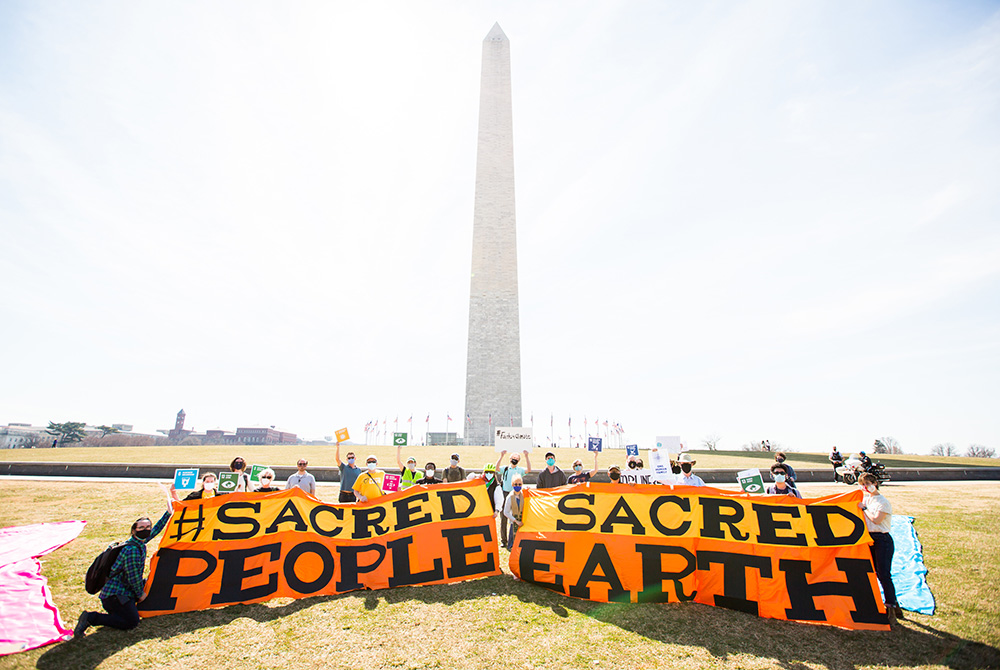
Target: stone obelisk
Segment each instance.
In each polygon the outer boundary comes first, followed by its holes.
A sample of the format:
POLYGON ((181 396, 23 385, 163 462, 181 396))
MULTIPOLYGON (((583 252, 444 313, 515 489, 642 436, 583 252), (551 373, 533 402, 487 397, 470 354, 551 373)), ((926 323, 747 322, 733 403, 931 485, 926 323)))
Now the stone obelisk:
POLYGON ((522 426, 519 326, 510 61, 509 40, 497 22, 483 41, 474 214, 466 390, 465 445, 492 445, 494 427, 522 426))

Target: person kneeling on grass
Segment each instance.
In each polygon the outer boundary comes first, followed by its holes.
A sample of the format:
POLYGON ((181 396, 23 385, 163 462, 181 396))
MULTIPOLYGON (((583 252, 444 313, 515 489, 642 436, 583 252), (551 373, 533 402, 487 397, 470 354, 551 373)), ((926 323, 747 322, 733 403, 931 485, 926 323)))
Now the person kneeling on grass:
POLYGON ((139 518, 132 524, 130 538, 126 541, 110 571, 110 575, 99 595, 101 603, 107 614, 86 611, 82 612, 74 629, 74 637, 82 637, 91 625, 108 626, 124 630, 135 628, 141 619, 136 605, 145 598, 143 573, 145 568, 146 552, 146 544, 162 530, 169 521, 172 511, 168 496, 168 508, 154 526, 148 517, 139 518))

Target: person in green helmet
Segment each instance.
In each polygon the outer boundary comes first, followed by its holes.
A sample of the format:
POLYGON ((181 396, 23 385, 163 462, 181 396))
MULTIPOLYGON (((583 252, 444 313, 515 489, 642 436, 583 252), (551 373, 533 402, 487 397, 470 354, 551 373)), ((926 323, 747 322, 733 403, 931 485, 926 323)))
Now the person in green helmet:
POLYGON ((491 462, 484 465, 484 469, 482 477, 486 484, 488 493, 495 517, 502 512, 504 498, 502 488, 496 476, 496 468, 495 464, 491 462))

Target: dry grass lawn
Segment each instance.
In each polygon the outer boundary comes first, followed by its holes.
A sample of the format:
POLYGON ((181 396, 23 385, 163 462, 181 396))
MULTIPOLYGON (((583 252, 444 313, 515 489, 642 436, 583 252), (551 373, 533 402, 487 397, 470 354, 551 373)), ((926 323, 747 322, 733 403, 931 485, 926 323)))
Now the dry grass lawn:
MULTIPOLYGON (((235 668, 655 668, 959 668, 1000 667, 1000 545, 995 528, 1000 512, 997 483, 974 483, 965 486, 894 484, 885 489, 899 513, 915 516, 938 605, 936 616, 911 615, 891 632, 854 632, 764 619, 698 604, 598 604, 572 599, 502 576, 448 586, 416 587, 297 600, 279 599, 267 603, 151 618, 131 632, 95 628, 82 639, 1 658, 0 668, 174 668, 192 670, 235 668)), ((43 568, 65 621, 72 626, 80 610, 100 607, 97 598, 85 593, 81 580, 91 560, 108 542, 126 536, 129 524, 140 515, 154 516, 163 506, 163 491, 151 484, 28 482, 5 480, 0 526, 77 519, 89 521, 79 539, 43 559, 43 568)), ((844 488, 809 484, 807 493, 819 495, 844 488)), ((319 497, 333 501, 337 488, 320 486, 319 497)))

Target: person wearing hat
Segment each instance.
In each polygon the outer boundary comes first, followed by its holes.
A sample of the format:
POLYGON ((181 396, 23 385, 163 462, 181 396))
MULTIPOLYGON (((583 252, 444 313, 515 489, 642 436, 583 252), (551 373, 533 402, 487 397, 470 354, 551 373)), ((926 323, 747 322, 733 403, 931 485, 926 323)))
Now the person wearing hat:
POLYGON ((366 460, 367 470, 358 477, 354 484, 353 488, 358 501, 365 502, 384 495, 382 488, 385 474, 383 471, 378 470, 377 456, 371 454, 366 460))
POLYGON ((494 516, 502 512, 504 500, 504 497, 500 483, 496 476, 496 465, 491 462, 484 465, 484 470, 481 476, 487 486, 487 491, 493 508, 494 516))
POLYGON ((597 471, 597 460, 599 452, 595 451, 594 454, 594 468, 585 472, 583 469, 582 459, 576 459, 573 463, 573 474, 569 476, 567 481, 570 485, 588 482, 597 471))
POLYGON ((466 480, 466 473, 464 469, 459 466, 460 459, 458 453, 453 453, 451 456, 451 461, 449 467, 444 469, 443 474, 443 480, 446 482, 451 482, 466 480))
POLYGON ((411 456, 407 459, 405 469, 401 460, 401 446, 397 446, 397 457, 396 455, 397 464, 400 469, 401 478, 400 485, 400 489, 404 490, 415 484, 423 477, 423 473, 417 470, 417 462, 415 457, 411 456))
POLYGON ((705 482, 698 476, 691 473, 696 462, 689 453, 681 453, 678 458, 677 461, 681 468, 682 473, 677 478, 677 485, 696 486, 705 486, 705 482))
POLYGON ((432 462, 428 462, 425 466, 424 473, 424 477, 416 482, 416 484, 425 485, 430 485, 443 483, 443 480, 435 477, 436 471, 436 465, 432 462))
POLYGON ((567 484, 567 477, 565 473, 555 465, 555 454, 550 451, 545 454, 547 467, 540 472, 537 479, 536 488, 541 489, 555 488, 567 484))
POLYGON ((619 465, 613 465, 608 468, 607 474, 612 483, 620 483, 621 471, 619 465))
POLYGON ((865 451, 859 451, 859 459, 862 467, 866 472, 870 470, 872 466, 872 460, 867 456, 865 451))

